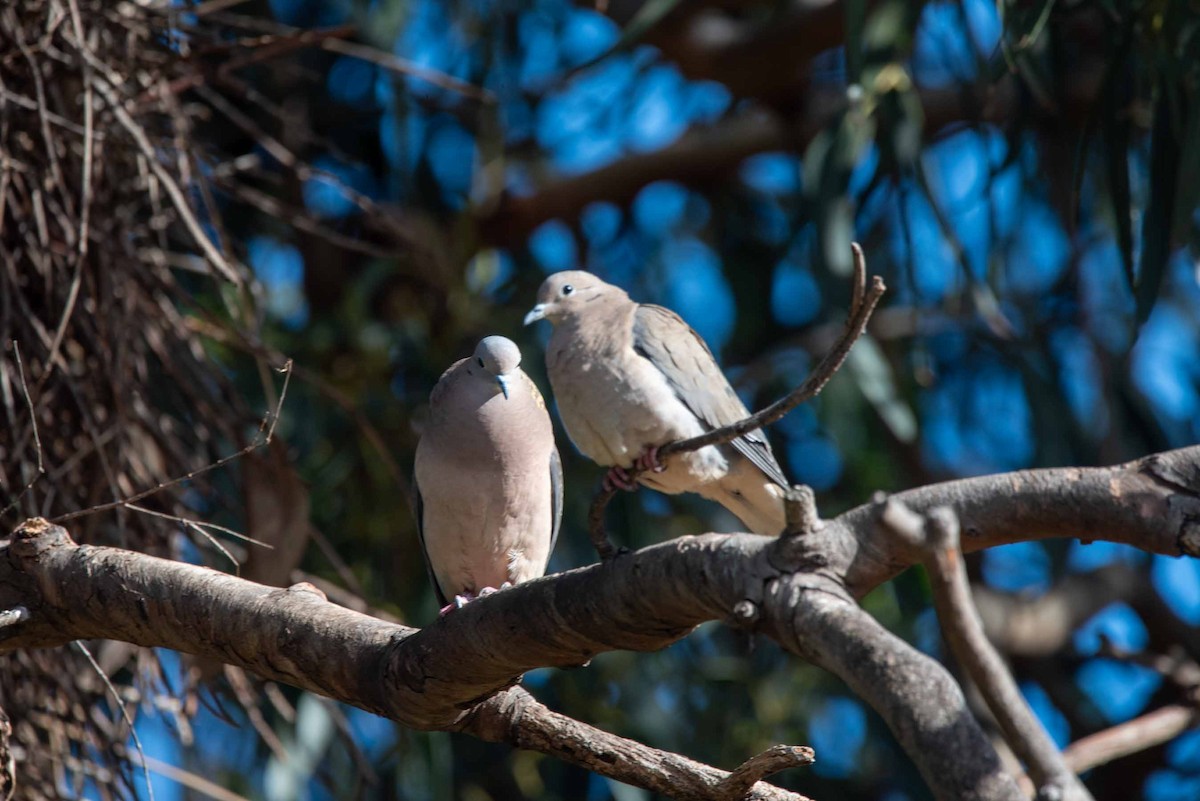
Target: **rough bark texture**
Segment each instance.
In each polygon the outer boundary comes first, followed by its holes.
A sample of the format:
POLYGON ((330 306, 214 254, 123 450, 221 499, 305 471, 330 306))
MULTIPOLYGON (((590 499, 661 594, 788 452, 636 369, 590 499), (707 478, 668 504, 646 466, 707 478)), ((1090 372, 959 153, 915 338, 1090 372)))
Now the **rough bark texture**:
MULTIPOLYGON (((456 730, 552 754, 610 776, 682 798, 716 798, 727 773, 617 738, 550 712, 513 686, 523 672, 541 666, 582 665, 599 652, 617 649, 646 651, 664 647, 706 620, 727 620, 756 629, 840 676, 880 713, 940 799, 1005 799, 1021 797, 945 669, 881 627, 853 600, 920 559, 920 554, 877 526, 877 503, 848 512, 808 534, 773 539, 744 534, 686 537, 515 587, 468 606, 420 630, 394 625, 331 604, 311 584, 272 589, 211 570, 117 549, 76 546, 63 529, 35 520, 24 525, 0 554, 0 610, 24 606, 30 613, 22 622, 0 628, 0 650, 61 645, 76 639, 109 638, 207 656, 376 712, 414 728, 456 730)), ((1041 470, 935 485, 896 495, 915 511, 950 505, 962 519, 964 551, 1043 536, 1074 536, 1130 543, 1151 552, 1175 555, 1200 553, 1196 521, 1200 519, 1200 446, 1109 468, 1041 470)), ((759 782, 758 797, 797 797, 759 782)))

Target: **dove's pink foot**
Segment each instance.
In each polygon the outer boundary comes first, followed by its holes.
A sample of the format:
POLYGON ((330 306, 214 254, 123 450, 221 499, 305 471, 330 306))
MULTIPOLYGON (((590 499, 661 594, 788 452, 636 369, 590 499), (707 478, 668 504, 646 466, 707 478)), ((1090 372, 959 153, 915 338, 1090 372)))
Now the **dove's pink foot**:
POLYGON ((456 609, 460 609, 472 600, 483 595, 482 591, 479 596, 470 592, 466 592, 462 594, 455 595, 451 602, 439 610, 439 616, 443 616, 456 609))
POLYGON ((663 472, 666 468, 658 459, 659 446, 651 446, 640 455, 635 462, 635 466, 638 470, 659 473, 663 472))
POLYGON ((439 616, 443 616, 456 609, 461 608, 471 601, 478 598, 482 598, 513 586, 511 582, 506 581, 498 588, 487 586, 480 589, 477 593, 465 592, 463 594, 455 595, 453 601, 440 609, 439 616))
POLYGON ((603 486, 606 491, 614 491, 618 488, 627 491, 634 491, 637 487, 636 483, 632 481, 626 469, 618 466, 613 466, 607 473, 603 481, 603 486))

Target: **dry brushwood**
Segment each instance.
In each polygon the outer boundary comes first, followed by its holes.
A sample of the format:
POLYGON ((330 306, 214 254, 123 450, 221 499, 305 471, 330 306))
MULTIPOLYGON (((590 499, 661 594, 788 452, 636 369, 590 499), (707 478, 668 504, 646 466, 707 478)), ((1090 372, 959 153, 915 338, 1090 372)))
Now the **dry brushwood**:
MULTIPOLYGON (((232 245, 214 198, 217 188, 318 235, 339 236, 274 195, 262 175, 227 154, 198 146, 191 133, 208 117, 242 107, 238 69, 348 35, 313 36, 272 25, 267 32, 227 14, 184 16, 167 3, 113 3, 108 0, 20 0, 0 5, 0 525, 8 532, 30 515, 55 517, 103 506, 107 511, 74 521, 73 533, 83 543, 112 545, 174 558, 187 538, 217 560, 237 559, 227 529, 191 524, 196 498, 203 498, 210 516, 236 498, 237 472, 211 471, 184 486, 171 479, 201 471, 250 445, 263 411, 250 405, 256 391, 232 385, 225 367, 209 359, 205 338, 186 322, 198 318, 240 340, 260 341, 254 285, 232 245), (157 490, 136 505, 123 502, 152 487, 157 490)), ((0 705, 12 720, 12 734, 1 741, 21 765, 21 798, 34 800, 81 794, 85 776, 105 798, 127 795, 134 778, 122 753, 129 727, 121 720, 105 726, 91 710, 109 705, 109 694, 79 647, 48 652, 13 652, 0 657, 0 705)), ((156 677, 154 655, 134 649, 99 648, 96 655, 109 674, 127 667, 135 685, 156 677)), ((261 380, 262 408, 274 408, 279 392, 270 370, 281 362, 250 354, 261 380)), ((392 252, 404 235, 380 213, 367 213, 379 241, 362 245, 392 252)), ((284 172, 315 174, 303 160, 275 148, 284 172)))

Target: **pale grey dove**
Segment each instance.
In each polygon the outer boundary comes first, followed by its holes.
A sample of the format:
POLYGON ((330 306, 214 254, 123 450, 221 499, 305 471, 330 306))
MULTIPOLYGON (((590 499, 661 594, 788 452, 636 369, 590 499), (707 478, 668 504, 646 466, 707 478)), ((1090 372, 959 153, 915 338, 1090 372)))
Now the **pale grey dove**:
POLYGON ((729 443, 669 457, 665 466, 657 463, 657 448, 673 440, 685 439, 748 417, 749 413, 728 382, 705 343, 677 314, 661 306, 633 302, 625 291, 583 271, 565 271, 548 276, 538 291, 537 303, 525 318, 526 325, 545 318, 555 326, 546 351, 546 365, 561 417, 572 442, 589 458, 610 470, 605 483, 631 489, 625 470, 634 465, 649 469, 637 477, 644 485, 668 493, 694 492, 720 503, 756 533, 775 535, 782 532, 785 522, 782 498, 771 488, 788 484, 762 431, 753 431, 729 443))
POLYGON ((491 335, 480 341, 472 357, 455 362, 442 376, 430 395, 430 418, 418 444, 415 459, 415 482, 418 531, 434 588, 445 612, 481 594, 543 575, 558 534, 562 511, 563 482, 561 465, 545 403, 535 384, 520 368, 520 350, 510 339, 491 335))

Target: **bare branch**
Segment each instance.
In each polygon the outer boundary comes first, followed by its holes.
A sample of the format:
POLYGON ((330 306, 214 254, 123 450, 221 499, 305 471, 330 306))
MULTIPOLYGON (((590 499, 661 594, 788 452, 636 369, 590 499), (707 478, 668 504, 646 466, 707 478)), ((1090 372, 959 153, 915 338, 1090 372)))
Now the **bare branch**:
POLYGON ((37 472, 13 498, 12 502, 0 510, 0 517, 16 506, 46 472, 43 463, 43 452, 38 428, 36 410, 30 394, 23 367, 18 343, 13 339, 12 344, 21 390, 29 413, 37 463, 37 472))
POLYGON ((99 677, 118 707, 122 718, 128 727, 140 759, 149 801, 154 801, 155 797, 143 746, 134 723, 123 700, 110 680, 84 643, 78 640, 74 644, 83 654, 90 665, 99 677))
MULTIPOLYGON (((1191 446, 1108 467, 1036 469, 944 482, 893 494, 892 498, 920 514, 939 506, 952 507, 960 521, 964 553, 1009 543, 1054 538, 1068 538, 1125 543, 1149 552, 1177 556, 1200 557, 1200 446, 1191 446)), ((871 502, 840 515, 835 522, 852 530, 858 543, 845 578, 847 588, 858 598, 918 560, 903 546, 890 531, 876 525, 878 505, 871 502)))
POLYGON ((1076 772, 1081 773, 1107 763, 1170 741, 1187 730, 1200 724, 1200 710, 1193 706, 1170 705, 1083 738, 1072 743, 1063 751, 1063 756, 1070 768, 1076 772))
POLYGON ((178 783, 194 791, 201 796, 216 801, 248 801, 245 797, 224 788, 215 782, 179 767, 148 756, 143 759, 150 770, 155 773, 178 783))
MULTIPOLYGON (((845 593, 845 589, 827 571, 829 526, 820 537, 796 537, 772 541, 775 562, 788 558, 786 566, 810 564, 795 574, 796 578, 766 583, 762 632, 775 635, 785 648, 836 674, 880 714, 914 762, 939 801, 1026 801, 967 705, 960 686, 943 666, 889 631, 845 593)), ((615 566, 627 560, 609 562, 615 566)))
MULTIPOLYGON (((854 311, 848 319, 842 334, 804 382, 787 395, 749 417, 737 422, 689 439, 666 444, 659 449, 659 458, 665 458, 673 454, 698 450, 703 447, 725 443, 750 431, 762 428, 779 420, 799 405, 816 397, 843 364, 853 345, 862 335, 871 315, 886 289, 881 277, 875 275, 869 290, 863 295, 856 295, 851 302, 854 311)), ((851 246, 854 256, 856 274, 865 273, 865 259, 861 246, 855 242, 851 246)))
MULTIPOLYGON (((853 345, 863 333, 867 323, 886 289, 881 277, 875 276, 868 291, 865 287, 865 257, 859 243, 851 243, 855 263, 854 296, 851 303, 852 311, 839 338, 802 384, 782 398, 747 418, 692 438, 670 442, 660 447, 658 453, 660 460, 675 454, 694 451, 704 447, 726 443, 747 433, 778 421, 796 407, 816 396, 843 364, 853 345)), ((600 558, 605 561, 616 553, 603 526, 605 507, 616 493, 616 489, 601 489, 594 498, 588 514, 589 534, 600 558)), ((629 475, 632 481, 640 471, 631 468, 629 475)))
MULTIPOLYGON (((1077 740, 1066 747, 1063 752, 1063 757, 1070 769, 1077 773, 1082 773, 1108 763, 1164 744, 1200 723, 1200 712, 1195 707, 1182 705, 1170 705, 1077 740)), ((1018 780, 1022 790, 1028 794, 1033 794, 1035 788, 1028 775, 1022 774, 1018 780)))
MULTIPOLYGON (((719 788, 729 773, 595 729, 550 711, 513 686, 523 671, 539 664, 580 664, 602 649, 660 647, 691 630, 685 621, 713 615, 711 608, 687 613, 687 605, 665 606, 672 622, 631 624, 627 635, 604 644, 585 629, 612 624, 566 598, 585 596, 564 591, 563 600, 541 614, 526 607, 531 596, 546 599, 547 580, 524 584, 466 608, 424 630, 392 625, 331 604, 310 584, 276 590, 204 568, 113 548, 77 547, 62 528, 33 519, 16 532, 6 554, 0 551, 0 569, 18 568, 44 589, 25 624, 0 629, 0 652, 75 639, 109 637, 144 645, 155 644, 222 661, 384 715, 413 728, 454 730, 547 753, 621 781, 680 798, 726 800, 719 788), (529 634, 544 639, 540 647, 527 648, 529 634), (500 624, 515 634, 494 640, 500 624), (521 642, 519 653, 502 642, 521 642), (559 628, 553 641, 543 633, 559 628), (519 617, 529 625, 512 625, 519 617)), ((753 786, 750 799, 804 801, 804 797, 762 783, 753 786)), ((550 578, 551 582, 590 580, 576 571, 550 578)), ((649 563, 651 574, 668 566, 661 553, 649 563)), ((589 573, 592 585, 608 583, 596 567, 589 573)), ((597 587, 600 604, 615 592, 597 587)), ((17 582, 5 580, 3 592, 12 592, 17 582)), ((618 588, 629 588, 627 575, 617 582, 618 588)))
MULTIPOLYGON (((889 632, 853 601, 919 558, 911 547, 876 532, 877 505, 867 505, 825 521, 819 536, 772 538, 745 534, 687 537, 642 549, 623 558, 531 581, 479 601, 421 630, 391 625, 331 604, 310 588, 272 589, 202 568, 111 548, 76 547, 59 528, 31 520, 0 553, 0 610, 25 605, 31 616, 20 624, 0 628, 0 652, 98 637, 179 650, 238 665, 251 672, 359 706, 415 728, 453 729, 525 746, 520 727, 473 729, 483 697, 500 711, 513 699, 515 679, 533 667, 580 665, 607 649, 651 650, 667 646, 707 619, 747 622, 791 651, 834 672, 882 716, 940 800, 1019 798, 1016 783, 1005 771, 951 676, 935 662, 889 632)), ((1130 543, 1152 552, 1179 555, 1190 523, 1200 516, 1200 449, 1199 445, 1108 468, 1071 468, 1030 471, 923 487, 893 496, 918 511, 952 502, 965 524, 964 550, 1048 536, 1076 536, 1130 543)), ((605 776, 633 767, 621 760, 605 776)), ((559 740, 564 753, 576 747, 559 740)))
POLYGON ((946 638, 959 662, 978 687, 999 724, 1010 747, 1025 764, 1038 786, 1038 797, 1066 801, 1091 801, 1092 796, 1068 767, 1058 749, 1022 696, 1010 672, 984 633, 982 623, 974 606, 959 543, 959 522, 951 509, 944 507, 934 508, 923 518, 898 502, 888 501, 881 506, 880 522, 913 549, 921 553, 930 578, 939 620, 946 638))
MULTIPOLYGON (((514 687, 476 707, 468 724, 461 730, 490 741, 506 742, 517 747, 542 752, 617 780, 674 798, 701 801, 730 801, 726 784, 734 775, 675 754, 650 747, 600 730, 550 710, 519 687, 514 687)), ((806 796, 786 791, 761 781, 747 784, 739 798, 754 801, 780 800, 809 801, 806 796)), ((778 769, 806 763, 795 761, 778 769)), ((796 748, 811 754, 812 749, 796 748)))
POLYGON ((801 746, 777 745, 750 758, 737 768, 721 783, 720 790, 729 801, 739 801, 747 797, 750 790, 758 781, 772 774, 791 768, 812 764, 816 759, 812 748, 801 746))

